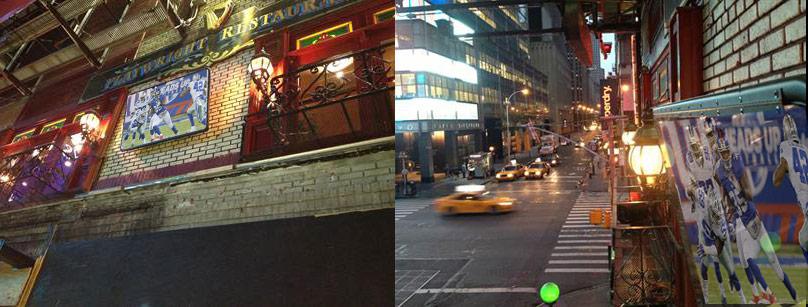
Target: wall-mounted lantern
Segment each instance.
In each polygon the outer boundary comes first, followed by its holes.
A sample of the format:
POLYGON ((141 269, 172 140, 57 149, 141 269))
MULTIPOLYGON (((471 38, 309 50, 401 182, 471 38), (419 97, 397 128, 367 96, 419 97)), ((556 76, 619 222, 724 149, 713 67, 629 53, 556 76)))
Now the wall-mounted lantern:
POLYGON ((631 168, 638 177, 641 185, 648 188, 654 187, 658 184, 660 175, 665 174, 665 164, 660 135, 654 125, 654 121, 644 121, 642 125, 633 137, 633 145, 630 146, 629 157, 629 164, 631 168))
POLYGON ((268 102, 269 100, 269 96, 267 90, 268 83, 273 67, 268 55, 263 48, 260 53, 256 54, 251 60, 248 66, 248 72, 251 78, 261 93, 263 101, 268 102))

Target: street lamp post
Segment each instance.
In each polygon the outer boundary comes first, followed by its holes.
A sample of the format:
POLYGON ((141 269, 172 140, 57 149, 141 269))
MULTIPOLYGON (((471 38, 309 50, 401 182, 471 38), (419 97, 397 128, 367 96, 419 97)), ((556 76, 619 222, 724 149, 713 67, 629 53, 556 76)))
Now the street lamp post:
POLYGON ((516 91, 512 93, 505 99, 506 123, 506 151, 507 149, 506 156, 506 163, 511 160, 511 146, 510 131, 509 114, 510 100, 515 94, 520 93, 524 95, 529 95, 529 89, 521 89, 523 90, 516 91))

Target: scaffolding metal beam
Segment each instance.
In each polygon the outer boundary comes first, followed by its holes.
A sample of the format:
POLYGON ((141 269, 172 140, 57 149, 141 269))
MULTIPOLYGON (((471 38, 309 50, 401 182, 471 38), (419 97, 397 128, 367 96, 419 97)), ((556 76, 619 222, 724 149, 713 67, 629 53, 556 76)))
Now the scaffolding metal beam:
POLYGON ((456 35, 456 37, 483 37, 506 36, 518 36, 522 35, 529 36, 534 36, 547 34, 558 33, 562 33, 564 29, 560 28, 550 28, 552 29, 534 30, 518 30, 502 31, 484 32, 472 33, 468 34, 456 35))
MULTIPOLYGON (((425 6, 405 7, 396 7, 396 13, 410 13, 434 11, 439 10, 444 11, 448 10, 467 9, 475 8, 496 7, 505 6, 538 4, 536 0, 503 0, 499 1, 484 1, 464 3, 442 4, 438 4, 425 6)), ((552 1, 542 1, 545 2, 554 2, 552 1)))
POLYGON ((181 27, 182 23, 175 13, 168 1, 169 0, 158 0, 159 4, 163 7, 167 18, 170 23, 179 33, 182 38, 185 38, 186 35, 184 29, 181 27))
POLYGON ((66 21, 51 4, 48 0, 39 0, 39 3, 44 6, 49 13, 54 17, 73 42, 81 51, 90 64, 96 68, 100 68, 101 64, 96 57, 91 51, 84 43, 67 23, 66 21))
POLYGON ((28 88, 18 79, 10 72, 5 70, 6 69, 0 69, 0 74, 12 84, 22 95, 26 96, 31 95, 32 91, 28 88))

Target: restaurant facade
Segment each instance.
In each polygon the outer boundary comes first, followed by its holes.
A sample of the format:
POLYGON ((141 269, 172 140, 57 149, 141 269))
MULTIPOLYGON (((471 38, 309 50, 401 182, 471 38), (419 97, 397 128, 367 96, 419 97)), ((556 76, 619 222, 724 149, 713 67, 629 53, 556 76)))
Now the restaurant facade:
MULTIPOLYGON (((31 270, 52 279, 77 268, 47 261, 43 249, 70 250, 72 241, 90 242, 85 248, 100 248, 111 239, 135 235, 158 246, 171 245, 156 233, 184 229, 189 236, 208 227, 325 215, 357 216, 354 227, 383 227, 393 208, 393 30, 394 2, 373 0, 242 1, 209 1, 205 3, 162 1, 155 7, 135 3, 121 10, 119 22, 98 30, 134 32, 91 53, 103 51, 100 69, 82 56, 24 79, 38 61, 52 60, 56 52, 20 64, 14 72, 26 85, 36 81, 31 95, 16 95, 15 106, 23 104, 16 119, 4 115, 6 129, 0 132, 0 235, 8 245, 45 264, 31 270), (156 10, 164 21, 133 31, 128 21, 151 16, 156 10)), ((34 293, 51 293, 30 297, 34 302, 49 303, 63 295, 65 299, 74 298, 69 292, 100 281, 96 280, 81 285, 33 283, 34 293)), ((377 241, 372 248, 385 248, 387 238, 392 246, 392 220, 389 229, 379 229, 375 236, 351 239, 377 241)), ((389 302, 384 292, 393 286, 382 283, 371 288, 385 289, 364 297, 372 302, 389 302)), ((213 257, 238 258, 236 250, 224 251, 213 257)), ((278 249, 283 245, 263 241, 266 249, 278 249)), ((339 293, 309 298, 312 304, 339 293)), ((377 268, 384 273, 392 267, 385 263, 377 268)))

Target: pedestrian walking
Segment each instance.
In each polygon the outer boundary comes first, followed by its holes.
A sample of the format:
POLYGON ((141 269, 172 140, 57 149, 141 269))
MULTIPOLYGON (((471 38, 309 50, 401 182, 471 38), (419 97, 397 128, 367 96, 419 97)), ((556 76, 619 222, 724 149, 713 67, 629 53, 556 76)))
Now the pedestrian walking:
POLYGON ((461 163, 461 170, 464 178, 468 178, 467 173, 467 167, 465 163, 461 163))
POLYGON ((402 178, 403 178, 404 190, 404 194, 407 195, 408 193, 408 174, 409 172, 407 168, 405 167, 404 167, 401 172, 402 178))

